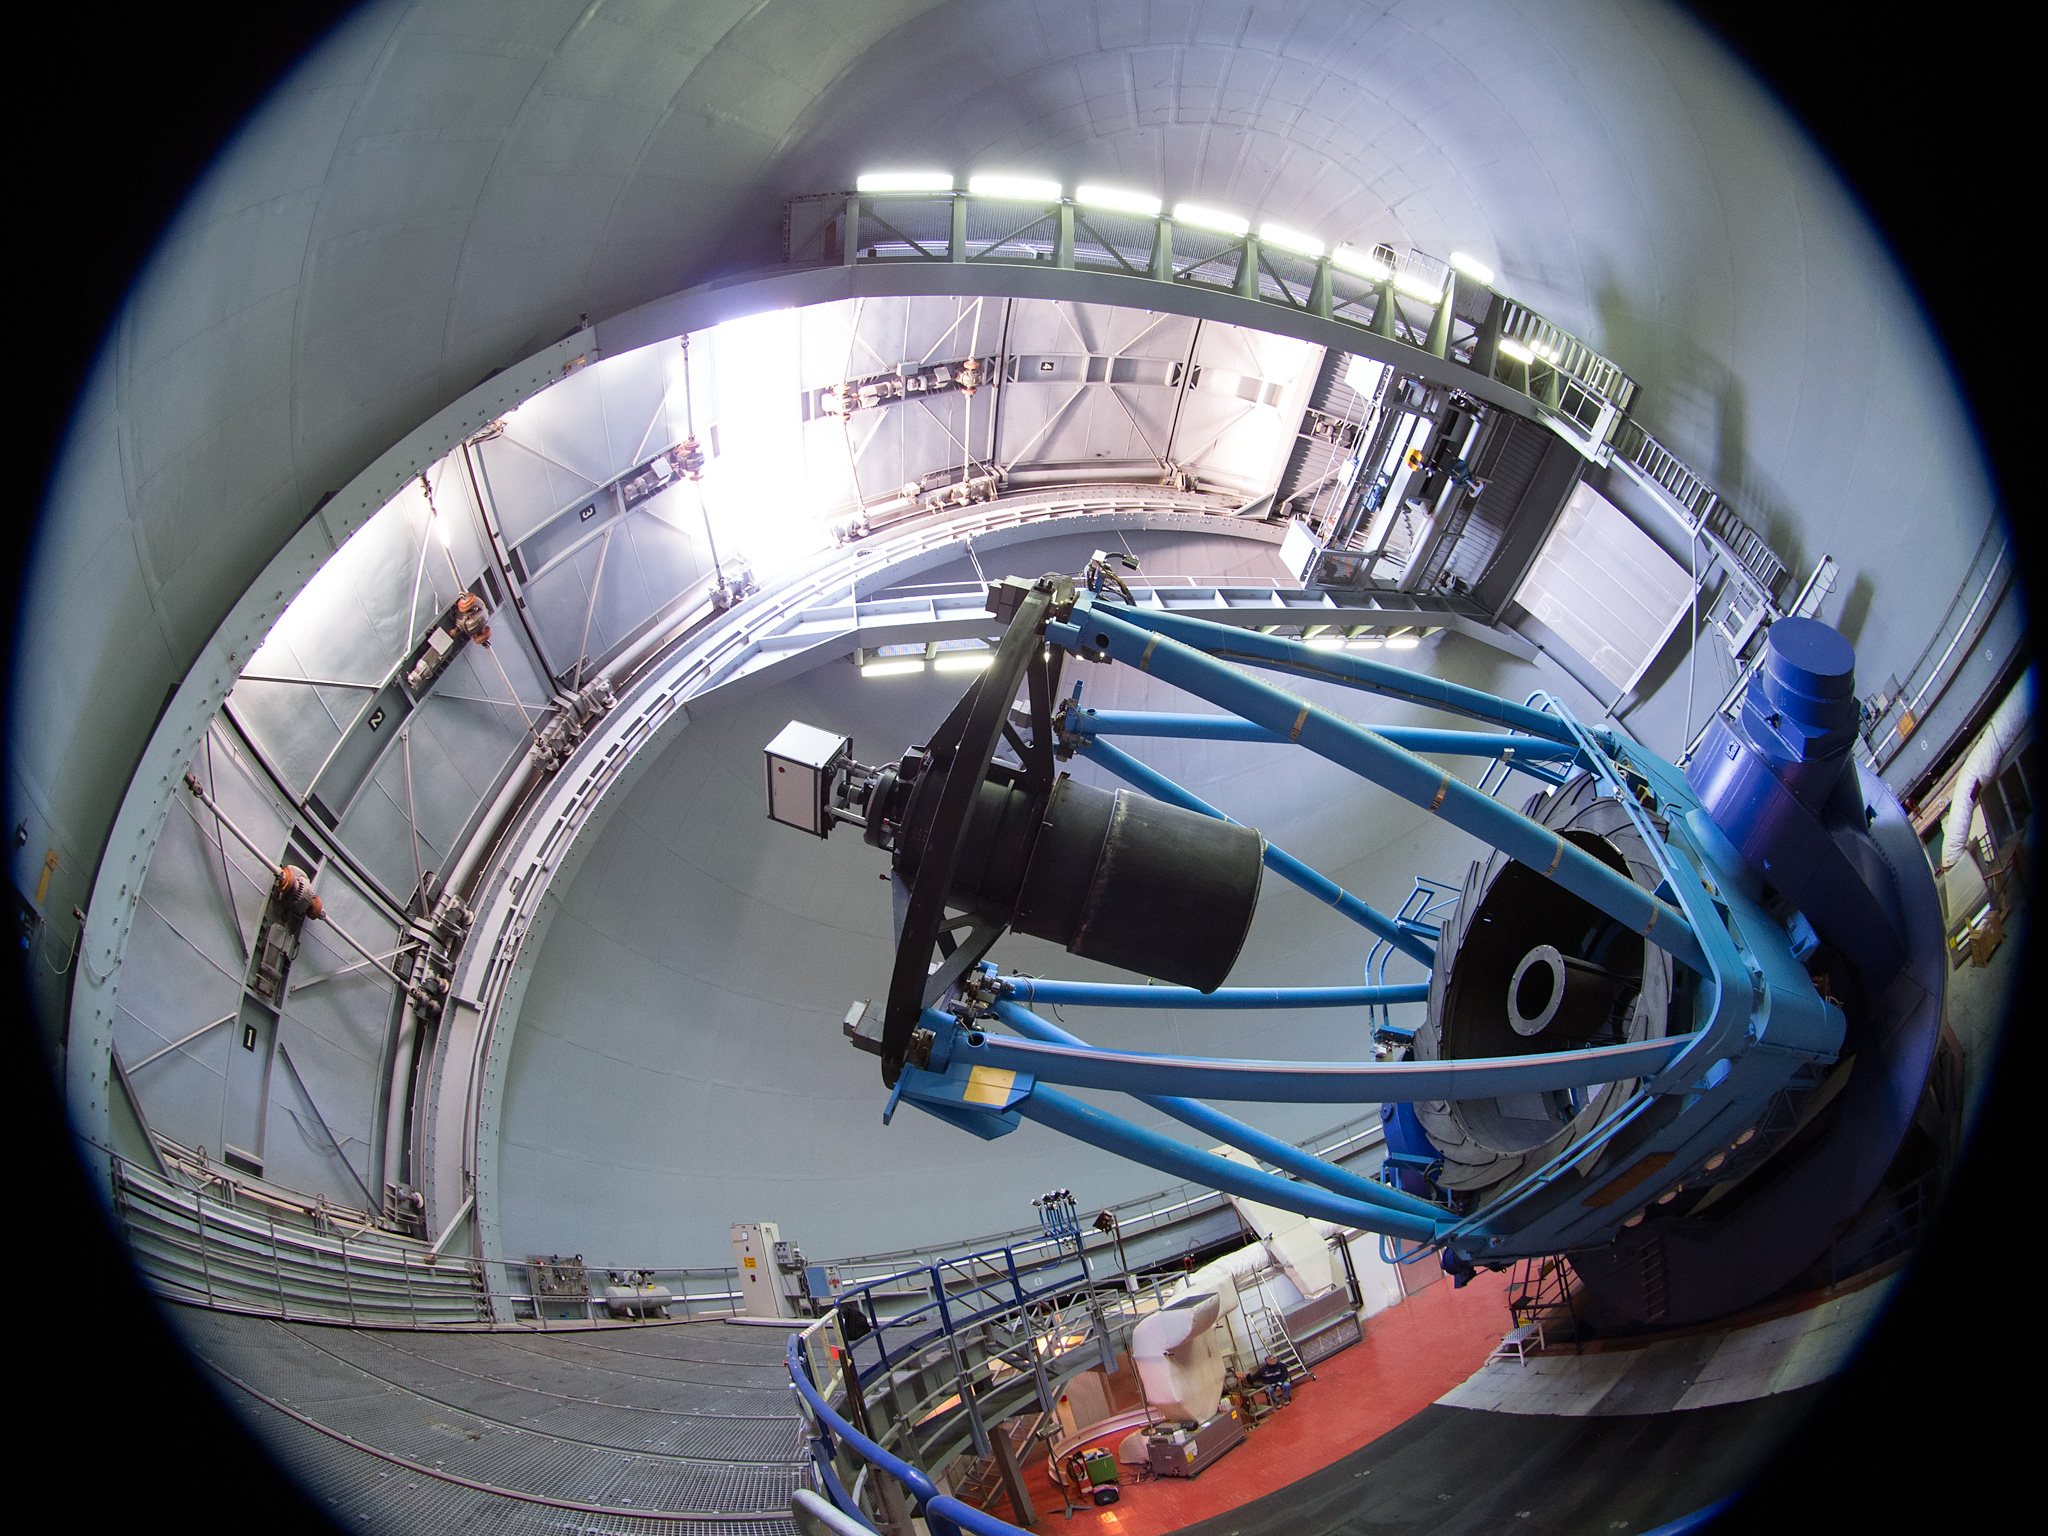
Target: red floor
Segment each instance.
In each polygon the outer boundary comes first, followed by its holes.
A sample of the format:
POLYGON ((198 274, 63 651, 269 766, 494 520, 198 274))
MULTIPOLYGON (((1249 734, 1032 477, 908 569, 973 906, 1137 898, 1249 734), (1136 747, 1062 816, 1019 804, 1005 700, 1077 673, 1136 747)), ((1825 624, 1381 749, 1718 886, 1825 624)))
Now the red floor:
MULTIPOLYGON (((1363 1341, 1315 1366, 1316 1379, 1297 1386, 1292 1403, 1254 1429, 1248 1439, 1194 1479, 1165 1479, 1135 1483, 1136 1469, 1126 1468, 1121 1502, 1105 1508, 1088 1507, 1065 1520, 1061 1498, 1040 1460, 1026 1470, 1029 1490, 1042 1527, 1113 1536, 1160 1536, 1243 1504, 1319 1470, 1399 1425, 1476 1371, 1509 1326, 1505 1302, 1507 1275, 1482 1273, 1460 1291, 1445 1279, 1365 1321, 1363 1341)), ((998 1494, 989 1507, 1000 1517, 1011 1518, 1007 1501, 998 1494)))

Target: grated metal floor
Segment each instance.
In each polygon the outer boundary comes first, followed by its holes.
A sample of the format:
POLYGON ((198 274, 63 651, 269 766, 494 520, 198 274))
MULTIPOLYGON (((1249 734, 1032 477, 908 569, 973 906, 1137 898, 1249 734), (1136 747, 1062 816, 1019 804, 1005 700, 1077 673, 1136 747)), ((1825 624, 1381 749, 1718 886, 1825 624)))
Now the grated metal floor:
POLYGON ((288 1471, 342 1522, 368 1533, 457 1532, 478 1536, 576 1532, 624 1536, 790 1536, 789 1495, 803 1480, 804 1450, 782 1363, 784 1333, 704 1323, 553 1335, 429 1334, 295 1323, 181 1307, 173 1310, 189 1345, 221 1382, 224 1394, 288 1471))

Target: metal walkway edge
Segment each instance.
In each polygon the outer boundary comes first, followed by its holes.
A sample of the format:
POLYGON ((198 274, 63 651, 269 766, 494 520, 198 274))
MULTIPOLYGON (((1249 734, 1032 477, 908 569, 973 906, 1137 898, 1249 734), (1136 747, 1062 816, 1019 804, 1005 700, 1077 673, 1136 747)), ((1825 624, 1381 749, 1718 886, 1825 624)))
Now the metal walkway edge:
POLYGON ((366 1530, 458 1529, 497 1536, 566 1528, 638 1536, 780 1536, 793 1532, 788 1500, 805 1479, 799 1424, 793 1413, 763 1415, 758 1391, 748 1412, 732 1399, 735 1389, 781 1384, 780 1337, 756 1339, 703 1325, 673 1324, 636 1333, 636 1350, 651 1366, 668 1359, 696 1371, 723 1367, 730 1385, 638 1374, 621 1377, 623 1390, 601 1398, 605 1378, 577 1357, 583 1338, 549 1337, 547 1351, 508 1351, 511 1339, 487 1334, 396 1335, 181 1307, 174 1312, 188 1343, 256 1434, 300 1479, 311 1498, 366 1530), (694 1348, 709 1334, 718 1349, 694 1348))

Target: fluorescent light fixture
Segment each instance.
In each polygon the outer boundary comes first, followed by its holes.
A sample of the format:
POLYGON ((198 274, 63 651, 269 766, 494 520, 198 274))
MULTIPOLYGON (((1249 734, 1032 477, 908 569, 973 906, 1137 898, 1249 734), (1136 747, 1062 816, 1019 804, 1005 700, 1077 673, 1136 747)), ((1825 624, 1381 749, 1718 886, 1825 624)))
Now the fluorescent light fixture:
POLYGON ((1394 277, 1394 285, 1397 290, 1417 299, 1434 304, 1442 300, 1443 289, 1414 274, 1400 273, 1394 277))
POLYGON ((1172 218, 1178 223, 1229 234, 1240 239, 1250 231, 1249 221, 1229 213, 1199 205, 1183 203, 1175 205, 1172 218))
POLYGON ((1421 642, 1420 637, 1412 635, 1391 636, 1385 641, 1386 648, 1404 650, 1418 648, 1421 642))
POLYGON ((856 178, 856 190, 862 192, 943 192, 953 190, 954 178, 951 173, 929 172, 892 172, 861 175, 856 178))
POLYGON ((1331 253, 1331 259, 1334 264, 1345 270, 1374 282, 1384 281, 1389 274, 1389 269, 1370 253, 1348 245, 1340 245, 1331 253))
POLYGON ((1320 635, 1306 639, 1305 644, 1310 648, 1321 650, 1336 650, 1342 648, 1344 641, 1341 636, 1320 635))
POLYGON ((1058 182, 1043 179, 1005 175, 978 175, 970 177, 968 189, 972 195, 1028 201, 1060 201, 1062 189, 1058 182))
POLYGON ((861 666, 861 675, 865 678, 874 678, 901 675, 913 672, 923 672, 926 663, 921 659, 903 659, 871 662, 861 666))
POLYGON ((1476 259, 1462 252, 1453 251, 1449 261, 1456 270, 1482 284, 1490 286, 1494 281, 1495 274, 1492 269, 1476 259))
POLYGON ((1163 205, 1160 198, 1148 194, 1092 184, 1083 184, 1076 189, 1075 198, 1077 202, 1090 207, 1156 218, 1161 213, 1163 205))
POLYGON ((932 663, 934 670, 941 672, 958 672, 977 671, 987 668, 992 662, 994 654, 991 650, 944 653, 938 656, 932 663))
POLYGON ((1503 338, 1498 345, 1501 353, 1518 362, 1528 364, 1535 360, 1535 355, 1529 348, 1510 338, 1503 338))
POLYGON ((1348 644, 1348 648, 1356 650, 1368 650, 1381 648, 1384 642, 1379 636, 1367 636, 1351 640, 1348 644))
POLYGON ((1303 232, 1281 225, 1263 222, 1259 230, 1259 238, 1264 243, 1313 258, 1322 257, 1326 248, 1322 242, 1303 232))

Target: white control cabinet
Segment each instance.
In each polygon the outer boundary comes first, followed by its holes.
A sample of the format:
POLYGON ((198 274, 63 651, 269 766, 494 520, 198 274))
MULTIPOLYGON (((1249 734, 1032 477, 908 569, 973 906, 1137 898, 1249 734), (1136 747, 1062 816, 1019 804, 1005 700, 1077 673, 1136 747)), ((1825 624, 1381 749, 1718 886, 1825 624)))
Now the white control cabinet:
POLYGON ((778 1224, 770 1222, 732 1223, 730 1230, 735 1257, 742 1314, 749 1317, 788 1318, 800 1315, 789 1294, 795 1278, 784 1274, 776 1262, 776 1246, 780 1240, 778 1224))

